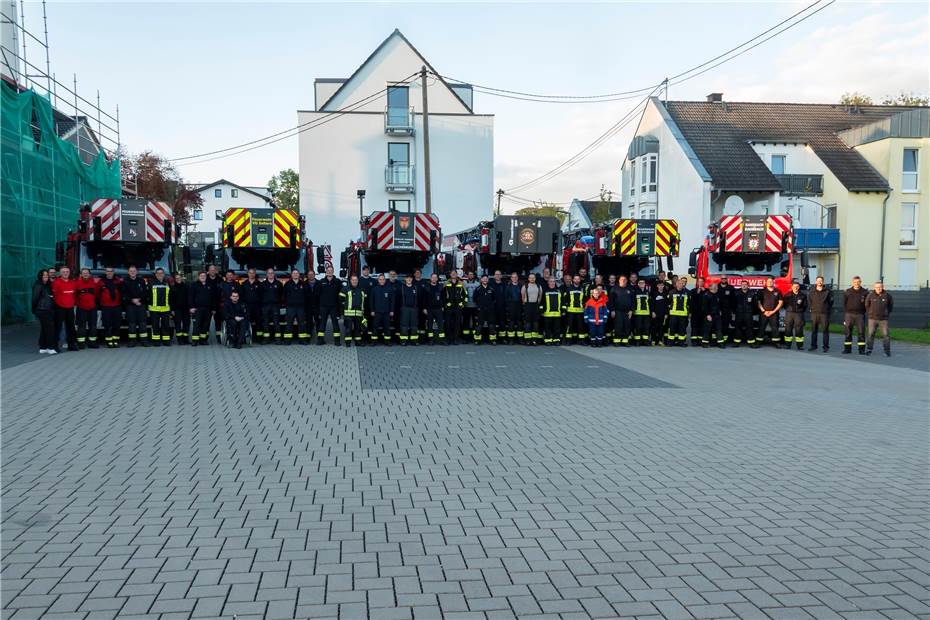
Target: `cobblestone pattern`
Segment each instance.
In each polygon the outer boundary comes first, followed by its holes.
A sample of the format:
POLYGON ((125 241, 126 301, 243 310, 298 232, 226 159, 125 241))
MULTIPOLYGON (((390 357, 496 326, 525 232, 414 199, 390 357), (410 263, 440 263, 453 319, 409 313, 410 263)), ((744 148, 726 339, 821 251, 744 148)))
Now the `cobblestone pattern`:
MULTIPOLYGON (((566 372, 577 388, 362 390, 357 352, 331 347, 254 348, 240 352, 214 348, 70 353, 3 371, 3 602, 5 618, 83 619, 264 618, 481 619, 502 618, 920 618, 928 615, 928 434, 927 373, 799 355, 774 375, 761 374, 782 352, 733 352, 724 360, 688 350, 673 358, 656 352, 584 351, 573 356, 669 380, 685 389, 588 387, 589 365, 575 360, 566 372)), ((544 365, 542 351, 518 350, 520 358, 544 365)))

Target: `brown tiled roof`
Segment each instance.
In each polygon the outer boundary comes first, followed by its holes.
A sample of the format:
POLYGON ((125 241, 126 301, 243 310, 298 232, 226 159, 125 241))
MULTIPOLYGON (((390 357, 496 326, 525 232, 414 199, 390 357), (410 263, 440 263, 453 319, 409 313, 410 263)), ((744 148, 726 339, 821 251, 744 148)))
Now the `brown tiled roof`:
POLYGON ((886 118, 906 108, 892 106, 860 106, 852 108, 843 105, 782 103, 669 101, 664 104, 685 138, 711 176, 715 189, 734 191, 776 191, 782 188, 765 163, 754 151, 750 142, 787 142, 808 144, 843 185, 850 191, 887 191, 887 181, 855 150, 846 145, 836 134, 840 131, 886 118))

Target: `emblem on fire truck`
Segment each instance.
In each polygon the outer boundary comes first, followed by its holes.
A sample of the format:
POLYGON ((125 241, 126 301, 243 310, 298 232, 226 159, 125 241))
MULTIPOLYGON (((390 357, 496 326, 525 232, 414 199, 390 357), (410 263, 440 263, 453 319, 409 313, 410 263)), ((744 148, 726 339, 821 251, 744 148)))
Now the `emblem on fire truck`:
POLYGON ((520 230, 519 236, 520 242, 524 245, 531 246, 535 241, 535 231, 531 228, 527 227, 520 230))

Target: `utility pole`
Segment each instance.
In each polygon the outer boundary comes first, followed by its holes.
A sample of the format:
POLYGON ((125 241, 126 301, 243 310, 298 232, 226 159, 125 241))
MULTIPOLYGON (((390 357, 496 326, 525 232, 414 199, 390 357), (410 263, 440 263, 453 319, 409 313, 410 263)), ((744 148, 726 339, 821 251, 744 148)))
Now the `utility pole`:
POLYGON ((496 193, 497 195, 497 203, 496 216, 500 216, 501 212, 501 201, 502 197, 505 193, 503 189, 498 189, 496 193))
POLYGON ((424 178, 425 200, 425 213, 432 213, 431 202, 430 167, 429 134, 427 84, 427 70, 424 64, 421 68, 420 75, 421 81, 423 117, 423 134, 424 156, 424 178))

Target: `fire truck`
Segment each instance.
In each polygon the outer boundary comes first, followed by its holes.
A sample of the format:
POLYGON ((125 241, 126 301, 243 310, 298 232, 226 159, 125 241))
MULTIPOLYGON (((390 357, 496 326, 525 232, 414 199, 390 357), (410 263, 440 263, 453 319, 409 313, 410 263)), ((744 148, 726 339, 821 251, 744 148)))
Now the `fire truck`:
MULTIPOLYGON (((712 224, 702 246, 691 251, 689 274, 705 279, 705 285, 719 281, 725 277, 730 285, 738 288, 743 280, 748 281, 750 288, 759 289, 764 288, 766 279, 771 276, 775 279, 775 286, 784 294, 790 290, 792 280, 798 276, 794 264, 794 230, 791 215, 725 215, 712 224)), ((801 254, 802 268, 806 266, 806 254, 801 254)))
POLYGON ((76 276, 84 268, 89 268, 93 276, 102 277, 106 268, 112 268, 118 277, 125 275, 131 265, 135 265, 140 275, 147 278, 153 276, 156 269, 160 267, 168 274, 173 273, 177 264, 184 260, 178 253, 184 251, 176 244, 178 236, 171 205, 165 202, 137 198, 105 199, 94 200, 81 206, 76 230, 68 233, 66 240, 56 243, 56 260, 69 267, 76 276))
MULTIPOLYGON (((289 277, 292 270, 297 268, 302 274, 312 270, 314 265, 312 247, 305 235, 305 219, 293 210, 270 208, 230 208, 224 214, 222 232, 222 244, 208 247, 205 252, 207 264, 215 264, 224 272, 231 270, 239 276, 245 276, 248 269, 253 267, 261 275, 269 268, 273 268, 278 276, 289 277)), ((320 254, 324 252, 324 248, 318 248, 320 254)))
POLYGON ((441 239, 441 231, 438 217, 431 213, 388 211, 375 211, 360 221, 361 235, 359 241, 351 242, 341 254, 340 267, 340 276, 344 278, 360 274, 362 268, 366 266, 374 273, 380 274, 393 270, 400 275, 412 274, 418 268, 426 279, 434 272, 441 274, 445 267, 447 256, 439 252, 441 239))
POLYGON ((576 275, 581 268, 586 268, 591 275, 628 275, 635 273, 648 280, 664 269, 670 272, 673 268, 673 258, 679 255, 680 241, 677 221, 670 219, 619 219, 610 224, 592 229, 582 229, 563 234, 563 245, 560 263, 562 274, 576 275))
POLYGON ((473 228, 456 234, 451 250, 455 267, 463 272, 473 271, 478 275, 490 275, 498 269, 505 274, 516 272, 522 277, 535 273, 540 274, 545 267, 554 268, 561 240, 560 223, 556 217, 548 216, 507 215, 497 217, 493 220, 482 222, 473 228))

